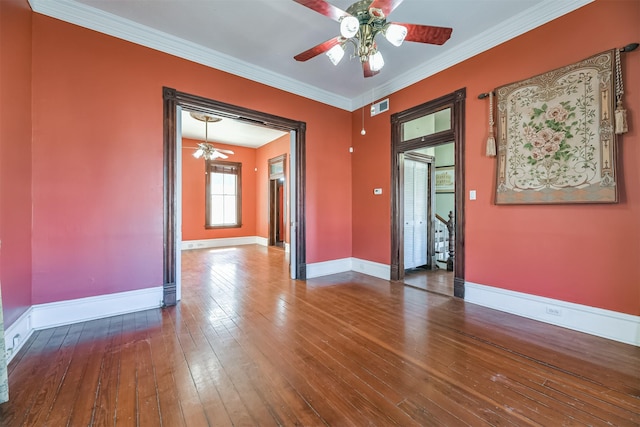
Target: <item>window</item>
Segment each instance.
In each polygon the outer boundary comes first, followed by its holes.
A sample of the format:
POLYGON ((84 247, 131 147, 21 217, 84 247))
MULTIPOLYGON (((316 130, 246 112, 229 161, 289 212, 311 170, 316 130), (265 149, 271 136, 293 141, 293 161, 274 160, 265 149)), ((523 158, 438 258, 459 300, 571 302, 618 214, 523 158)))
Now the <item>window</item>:
POLYGON ((241 226, 241 163, 214 161, 207 161, 206 164, 206 228, 229 228, 241 226))
POLYGON ((407 141, 422 137, 429 136, 444 131, 451 130, 452 108, 448 107, 436 112, 425 115, 412 120, 407 121, 401 124, 402 128, 402 142, 407 141))

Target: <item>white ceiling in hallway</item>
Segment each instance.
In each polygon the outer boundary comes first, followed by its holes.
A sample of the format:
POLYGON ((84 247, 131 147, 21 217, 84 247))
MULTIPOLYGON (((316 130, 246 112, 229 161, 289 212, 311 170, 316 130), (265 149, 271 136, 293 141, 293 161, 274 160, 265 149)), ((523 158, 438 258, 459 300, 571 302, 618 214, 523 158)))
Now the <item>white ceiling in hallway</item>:
MULTIPOLYGON (((253 148, 257 148, 267 144, 287 134, 286 132, 246 123, 229 118, 222 118, 221 121, 208 124, 208 141, 214 145, 220 143, 253 148)), ((203 141, 205 140, 205 122, 192 118, 188 111, 183 110, 181 115, 182 137, 203 141)), ((183 142, 183 146, 196 146, 192 143, 183 142)))

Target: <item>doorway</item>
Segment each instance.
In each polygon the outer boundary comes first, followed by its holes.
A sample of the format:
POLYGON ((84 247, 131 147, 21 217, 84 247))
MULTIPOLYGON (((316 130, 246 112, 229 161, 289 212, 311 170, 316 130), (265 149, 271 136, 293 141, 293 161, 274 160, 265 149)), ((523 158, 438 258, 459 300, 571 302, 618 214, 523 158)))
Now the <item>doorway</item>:
POLYGON ((305 151, 305 139, 306 123, 292 120, 177 91, 171 88, 163 87, 164 170, 164 242, 163 265, 163 306, 175 305, 179 296, 180 252, 179 244, 180 240, 180 178, 178 174, 179 169, 180 121, 178 115, 181 109, 216 115, 289 132, 291 136, 291 183, 290 187, 291 205, 290 225, 291 257, 291 278, 301 280, 306 280, 306 244, 305 221, 305 200, 304 196, 306 176, 305 151))
POLYGON ((431 270, 436 268, 434 237, 433 210, 434 173, 433 166, 435 157, 415 151, 405 154, 403 180, 404 216, 403 214, 404 270, 431 270))
MULTIPOLYGON (((451 268, 454 272, 453 287, 453 295, 464 298, 464 144, 464 110, 466 91, 464 88, 440 98, 392 115, 392 151, 391 162, 392 180, 391 195, 392 203, 391 270, 391 281, 405 281, 405 193, 404 189, 405 175, 405 165, 409 162, 416 151, 433 148, 452 142, 454 164, 446 166, 452 182, 448 183, 454 202, 452 217, 453 251, 454 256, 451 268)), ((434 178, 434 188, 436 188, 438 179, 434 178)), ((431 217, 428 222, 435 223, 431 217)))
POLYGON ((285 186, 287 174, 286 167, 286 153, 269 160, 269 241, 269 245, 279 247, 285 248, 287 237, 287 231, 286 222, 287 212, 285 200, 287 199, 285 186))
POLYGON ((269 246, 285 247, 285 233, 284 208, 284 184, 283 179, 274 179, 270 181, 270 192, 269 196, 270 200, 269 231, 269 246))

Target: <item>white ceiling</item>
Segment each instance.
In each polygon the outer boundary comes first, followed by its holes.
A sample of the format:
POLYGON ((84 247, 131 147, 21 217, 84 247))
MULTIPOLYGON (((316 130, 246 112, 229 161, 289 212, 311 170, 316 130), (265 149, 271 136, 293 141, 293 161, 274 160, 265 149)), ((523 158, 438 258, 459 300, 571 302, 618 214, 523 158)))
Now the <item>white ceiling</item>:
POLYGON ((183 110, 181 116, 182 137, 205 141, 204 140, 207 135, 208 142, 225 144, 255 148, 260 147, 286 134, 286 132, 250 124, 228 118, 222 118, 222 121, 208 123, 208 134, 205 135, 205 122, 192 118, 189 112, 183 110))
MULTIPOLYGON (((451 38, 442 46, 406 42, 396 48, 384 40, 378 42, 385 60, 385 66, 379 74, 370 78, 364 78, 359 60, 346 58, 334 67, 324 54, 304 62, 294 61, 294 56, 339 34, 339 23, 290 0, 28 0, 34 11, 206 65, 349 111, 377 100, 580 7, 594 0, 405 0, 388 16, 388 21, 403 22, 454 28, 451 38)), ((331 4, 346 10, 353 0, 330 0, 331 4)))

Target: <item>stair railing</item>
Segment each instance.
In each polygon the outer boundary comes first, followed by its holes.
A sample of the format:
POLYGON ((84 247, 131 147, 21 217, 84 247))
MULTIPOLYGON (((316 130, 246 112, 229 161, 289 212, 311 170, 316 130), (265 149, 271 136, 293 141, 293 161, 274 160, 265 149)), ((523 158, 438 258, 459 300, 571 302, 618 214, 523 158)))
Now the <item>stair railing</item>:
POLYGON ((436 261, 447 262, 447 271, 453 271, 453 266, 455 251, 455 234, 454 213, 450 210, 448 221, 436 213, 435 230, 435 247, 436 261))

